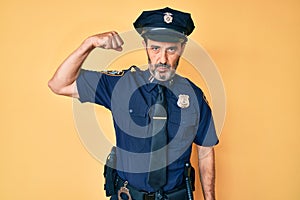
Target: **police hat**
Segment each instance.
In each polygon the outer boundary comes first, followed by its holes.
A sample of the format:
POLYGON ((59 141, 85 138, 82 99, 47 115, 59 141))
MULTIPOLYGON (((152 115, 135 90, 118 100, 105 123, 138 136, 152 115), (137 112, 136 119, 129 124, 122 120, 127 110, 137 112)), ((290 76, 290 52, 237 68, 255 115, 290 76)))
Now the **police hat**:
POLYGON ((152 40, 164 42, 183 42, 187 41, 187 36, 191 34, 195 27, 192 19, 190 14, 186 13, 166 7, 158 10, 144 11, 142 13, 133 24, 138 33, 143 37, 146 37, 152 40))

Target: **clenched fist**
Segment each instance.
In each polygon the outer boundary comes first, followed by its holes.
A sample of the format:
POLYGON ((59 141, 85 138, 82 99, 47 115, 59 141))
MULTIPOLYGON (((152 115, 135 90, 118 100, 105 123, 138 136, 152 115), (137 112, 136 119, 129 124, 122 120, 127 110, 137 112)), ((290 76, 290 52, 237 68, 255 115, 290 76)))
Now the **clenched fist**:
POLYGON ((91 44, 94 48, 99 47, 105 49, 113 49, 117 51, 122 51, 122 46, 124 43, 122 39, 117 32, 113 31, 109 31, 111 32, 107 32, 90 36, 87 40, 92 43, 91 44))

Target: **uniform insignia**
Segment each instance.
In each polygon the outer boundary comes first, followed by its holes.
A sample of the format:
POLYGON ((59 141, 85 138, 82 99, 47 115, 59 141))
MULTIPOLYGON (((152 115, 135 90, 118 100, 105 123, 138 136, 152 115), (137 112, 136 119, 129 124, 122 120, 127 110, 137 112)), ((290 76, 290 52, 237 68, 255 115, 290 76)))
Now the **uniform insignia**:
POLYGON ((172 13, 166 12, 167 13, 163 13, 165 14, 164 17, 164 22, 168 24, 171 23, 172 23, 173 20, 172 13))
POLYGON ((190 103, 189 101, 189 97, 188 95, 180 94, 178 97, 177 105, 181 108, 185 108, 189 107, 190 103))
POLYGON ((112 70, 105 70, 100 72, 103 74, 105 74, 111 76, 123 76, 124 75, 124 71, 112 70))

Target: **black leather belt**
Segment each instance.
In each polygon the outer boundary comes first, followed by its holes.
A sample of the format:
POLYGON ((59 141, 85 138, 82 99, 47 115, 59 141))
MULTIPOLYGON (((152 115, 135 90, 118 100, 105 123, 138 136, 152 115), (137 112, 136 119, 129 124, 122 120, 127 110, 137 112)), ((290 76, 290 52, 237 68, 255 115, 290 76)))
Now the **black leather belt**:
POLYGON ((144 200, 155 200, 155 193, 147 193, 149 194, 144 194, 144 200))
MULTIPOLYGON (((129 192, 133 200, 155 200, 156 196, 159 193, 152 192, 154 193, 149 193, 142 191, 140 191, 133 187, 128 184, 126 186, 129 190, 129 192)), ((182 186, 177 188, 171 191, 165 193, 166 199, 171 200, 183 200, 187 199, 187 194, 185 186, 184 185, 182 186)), ((125 181, 124 181, 119 177, 117 177, 116 182, 117 190, 124 186, 125 181)))

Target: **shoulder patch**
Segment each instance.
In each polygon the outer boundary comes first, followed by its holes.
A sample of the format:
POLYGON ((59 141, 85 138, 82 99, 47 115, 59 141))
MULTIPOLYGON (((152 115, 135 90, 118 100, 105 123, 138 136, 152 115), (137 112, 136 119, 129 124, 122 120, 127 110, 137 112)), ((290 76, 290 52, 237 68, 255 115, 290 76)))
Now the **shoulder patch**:
POLYGON ((123 76, 124 75, 124 71, 112 70, 102 70, 104 71, 100 71, 100 73, 105 74, 111 76, 123 76))

